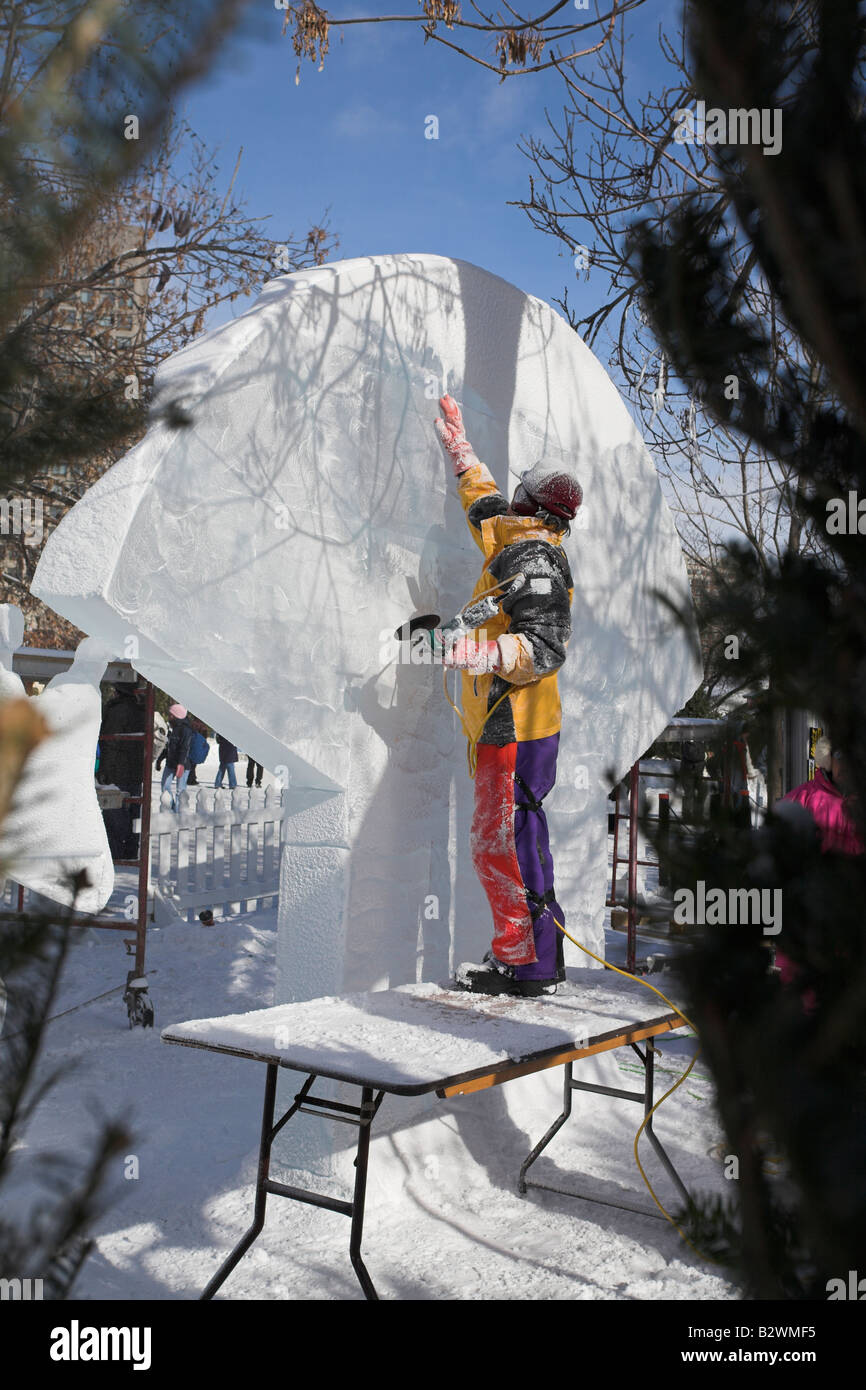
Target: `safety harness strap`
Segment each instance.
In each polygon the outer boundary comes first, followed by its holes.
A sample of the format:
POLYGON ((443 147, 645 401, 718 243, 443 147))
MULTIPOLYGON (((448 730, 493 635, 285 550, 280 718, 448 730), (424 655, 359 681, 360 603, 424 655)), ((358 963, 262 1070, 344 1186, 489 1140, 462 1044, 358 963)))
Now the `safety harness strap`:
POLYGON ((537 800, 521 775, 515 772, 514 779, 519 785, 523 793, 526 798, 526 802, 515 802, 515 809, 522 809, 531 810, 537 812, 541 810, 543 798, 537 800))
POLYGON ((539 895, 529 888, 525 887, 525 893, 530 902, 529 910, 531 919, 534 924, 538 917, 547 907, 555 901, 555 894, 554 889, 548 889, 543 895, 539 895))

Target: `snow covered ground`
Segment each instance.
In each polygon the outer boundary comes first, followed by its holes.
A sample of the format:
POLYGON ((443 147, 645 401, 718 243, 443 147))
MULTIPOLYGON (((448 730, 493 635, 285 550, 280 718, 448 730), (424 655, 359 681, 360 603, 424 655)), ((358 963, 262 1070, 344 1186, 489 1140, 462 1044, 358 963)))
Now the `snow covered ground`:
MULTIPOLYGON (((153 1031, 129 1030, 120 990, 92 1003, 83 1003, 123 982, 128 963, 117 933, 93 932, 71 954, 55 1014, 75 1008, 50 1024, 42 1066, 79 1059, 36 1113, 19 1160, 54 1150, 73 1163, 86 1153, 99 1115, 127 1114, 136 1164, 118 1164, 108 1207, 95 1229, 96 1247, 75 1285, 78 1300, 195 1299, 250 1221, 265 1068, 251 1061, 163 1044, 158 1030, 170 1023, 261 1008, 272 1003, 276 925, 274 913, 258 913, 204 926, 179 923, 149 931, 147 958, 157 1025, 153 1031)), ((434 1116, 413 1117, 412 1101, 386 1096, 372 1145, 363 1256, 382 1297, 395 1299, 644 1300, 729 1300, 738 1295, 721 1270, 698 1259, 664 1220, 537 1190, 520 1197, 515 1180, 522 1159, 558 1111, 561 1071, 509 1082, 537 1098, 540 1120, 529 1139, 505 1104, 504 1087, 436 1103, 434 1116)), ((341 1215, 271 1197, 264 1232, 217 1296, 233 1300, 362 1298, 348 1259, 349 1222, 341 1215)), ((533 1170, 535 1178, 645 1209, 653 1208, 631 1153, 641 1107, 577 1093, 572 1119, 533 1170)), ((711 1083, 700 1061, 688 1081, 660 1108, 656 1128, 688 1186, 703 1191, 725 1189, 720 1163, 709 1152, 721 1138, 713 1112, 711 1083)), ((352 1157, 346 1149, 332 1174, 305 1174, 271 1165, 275 1178, 349 1197, 352 1157)), ((678 1076, 693 1053, 693 1039, 670 1035, 661 1041, 656 1096, 678 1076)), ((675 1193, 644 1138, 641 1157, 663 1203, 673 1205, 675 1193)), ((640 1087, 640 1064, 627 1049, 614 1054, 623 1086, 640 1087)), ((608 932, 609 959, 622 959, 625 934, 608 932)), ((298 1077, 287 1075, 278 1100, 287 1105, 298 1077)), ((348 1126, 331 1126, 345 1144, 355 1139, 348 1126)))

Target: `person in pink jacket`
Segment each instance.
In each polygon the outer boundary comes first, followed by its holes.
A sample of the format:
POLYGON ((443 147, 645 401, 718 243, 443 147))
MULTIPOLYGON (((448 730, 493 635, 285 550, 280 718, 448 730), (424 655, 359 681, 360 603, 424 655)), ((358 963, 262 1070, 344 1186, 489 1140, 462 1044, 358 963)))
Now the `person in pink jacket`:
MULTIPOLYGON (((797 802, 808 810, 821 836, 821 851, 858 855, 863 854, 866 848, 851 815, 847 799, 844 756, 841 750, 833 748, 829 738, 823 737, 817 741, 815 749, 816 770, 814 779, 794 788, 781 798, 781 802, 797 802)), ((784 985, 793 984, 799 973, 798 967, 777 947, 774 959, 784 985)), ((808 989, 803 996, 804 1007, 808 1013, 815 1007, 814 991, 808 989)))
POLYGON ((799 802, 809 811, 821 835, 821 852, 838 852, 855 855, 864 853, 865 846, 855 826, 846 798, 844 757, 841 751, 833 748, 828 737, 817 740, 815 751, 816 772, 814 779, 789 791, 781 800, 799 802))

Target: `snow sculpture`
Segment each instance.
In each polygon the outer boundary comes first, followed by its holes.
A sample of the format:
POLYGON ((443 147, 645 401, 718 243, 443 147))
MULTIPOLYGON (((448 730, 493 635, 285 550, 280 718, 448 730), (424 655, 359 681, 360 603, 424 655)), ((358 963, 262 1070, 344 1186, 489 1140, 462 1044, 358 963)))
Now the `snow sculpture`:
MULTIPOLYGON (((111 654, 97 639, 89 638, 80 644, 70 669, 55 676, 33 702, 51 730, 51 736, 38 745, 28 759, 0 838, 0 859, 9 862, 15 881, 54 901, 69 906, 73 897, 68 878, 84 868, 91 886, 81 889, 74 900, 81 913, 98 912, 110 898, 114 882, 113 866, 95 787, 94 768, 102 711, 99 683, 111 654)), ((13 651, 22 644, 24 617, 15 605, 0 605, 0 700, 25 697, 24 685, 12 669, 13 651)))
POLYGON ((22 645, 25 626, 24 614, 17 606, 9 604, 0 604, 0 701, 10 699, 26 697, 26 690, 20 677, 13 669, 13 659, 15 650, 22 645))
POLYGON ((291 787, 281 881, 278 1001, 445 977, 455 960, 478 958, 490 940, 490 912, 471 865, 468 843, 472 796, 463 735, 443 695, 441 667, 413 663, 392 633, 415 612, 452 616, 468 599, 480 564, 432 425, 444 390, 460 401, 470 441, 510 497, 518 473, 541 457, 574 457, 586 500, 566 548, 574 573, 573 637, 560 679, 564 716, 557 788, 548 800, 558 891, 571 931, 597 952, 602 949, 608 776, 620 777, 694 690, 701 672, 689 638, 652 591, 689 604, 681 548, 651 460, 611 380, 581 340, 551 307, 474 265, 438 256, 406 254, 354 259, 275 279, 240 318, 204 336, 162 366, 156 404, 174 403, 192 422, 179 428, 163 411, 142 442, 91 489, 52 534, 41 558, 32 591, 66 617, 130 657, 134 667, 250 753, 291 787))

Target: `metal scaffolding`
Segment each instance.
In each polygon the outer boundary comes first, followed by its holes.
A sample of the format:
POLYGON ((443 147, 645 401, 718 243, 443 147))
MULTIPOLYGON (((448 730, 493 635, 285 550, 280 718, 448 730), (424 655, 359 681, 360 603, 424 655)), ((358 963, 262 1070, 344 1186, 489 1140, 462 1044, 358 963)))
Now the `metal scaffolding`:
MULTIPOLYGON (((658 861, 638 858, 638 829, 641 775, 676 780, 677 774, 660 772, 641 773, 641 763, 645 759, 638 759, 628 772, 629 808, 626 814, 620 810, 619 786, 614 791, 613 836, 613 857, 611 889, 606 906, 617 907, 616 888, 618 864, 628 865, 627 910, 627 942, 626 969, 633 974, 636 968, 637 904, 637 865, 655 865, 658 861), (619 853, 620 821, 628 824, 628 847, 625 856, 619 853)), ((725 720, 677 718, 670 723, 655 742, 660 743, 677 743, 685 741, 709 741, 724 733, 727 726, 725 720)), ((659 817, 645 817, 666 828, 670 823, 670 793, 659 793, 659 817)), ((726 758, 722 781, 722 802, 727 806, 730 802, 731 778, 726 758)))

